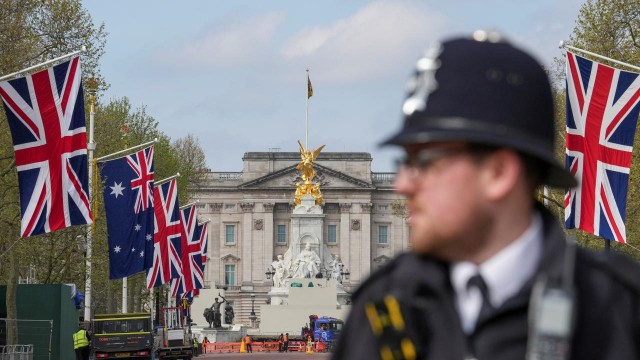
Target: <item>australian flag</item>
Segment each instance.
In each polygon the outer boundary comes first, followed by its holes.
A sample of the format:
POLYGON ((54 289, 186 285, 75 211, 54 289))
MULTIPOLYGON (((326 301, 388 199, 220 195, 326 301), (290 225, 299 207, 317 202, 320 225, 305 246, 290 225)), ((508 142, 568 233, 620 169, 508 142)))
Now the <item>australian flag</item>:
POLYGON ((110 268, 110 279, 119 279, 145 270, 151 267, 153 258, 154 211, 153 204, 154 177, 153 162, 153 145, 130 155, 99 163, 102 180, 105 184, 104 191, 104 198, 108 233, 110 268))

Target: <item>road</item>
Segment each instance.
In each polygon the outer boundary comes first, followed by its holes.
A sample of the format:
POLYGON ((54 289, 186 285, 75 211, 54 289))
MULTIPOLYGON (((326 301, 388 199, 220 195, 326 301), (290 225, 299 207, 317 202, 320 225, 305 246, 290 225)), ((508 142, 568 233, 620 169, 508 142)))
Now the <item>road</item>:
POLYGON ((194 358, 199 360, 212 359, 284 359, 290 360, 303 359, 327 360, 331 358, 331 353, 319 353, 307 354, 304 352, 291 352, 287 353, 269 352, 255 352, 253 353, 226 353, 204 354, 194 358))

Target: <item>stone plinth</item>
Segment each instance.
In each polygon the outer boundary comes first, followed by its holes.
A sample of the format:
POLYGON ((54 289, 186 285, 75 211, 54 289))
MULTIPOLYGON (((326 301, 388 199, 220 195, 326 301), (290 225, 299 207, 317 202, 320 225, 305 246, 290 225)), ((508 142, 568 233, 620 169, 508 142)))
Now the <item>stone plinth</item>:
POLYGON ((310 315, 329 316, 345 320, 351 305, 345 305, 348 297, 342 286, 332 279, 319 279, 295 278, 290 280, 289 284, 299 282, 303 287, 274 288, 268 293, 271 298, 271 305, 261 305, 260 310, 261 315, 260 334, 265 335, 277 335, 288 332, 292 336, 299 336, 303 327, 308 324, 310 315), (313 283, 313 287, 309 287, 309 283, 313 283))
POLYGON ((311 245, 311 250, 315 252, 319 255, 320 259, 324 259, 322 242, 323 238, 323 233, 324 215, 321 207, 315 204, 315 200, 311 195, 307 194, 301 200, 301 205, 295 207, 291 216, 291 238, 294 239, 291 256, 292 259, 296 259, 298 255, 307 243, 311 245))
POLYGON ((195 334, 199 334, 198 336, 200 343, 205 337, 211 342, 239 342, 246 334, 246 327, 240 325, 236 325, 231 327, 219 329, 204 328, 200 328, 196 329, 192 328, 192 332, 195 334))
MULTIPOLYGON (((216 297, 219 297, 218 294, 225 296, 224 290, 220 289, 200 289, 200 295, 197 297, 195 297, 191 306, 191 315, 192 321, 203 328, 208 327, 208 324, 203 314, 205 309, 211 307, 216 297)), ((224 320, 224 307, 226 304, 225 302, 220 309, 222 316, 222 326, 228 326, 231 324, 226 324, 224 320)), ((219 301, 223 301, 220 298, 219 301)))

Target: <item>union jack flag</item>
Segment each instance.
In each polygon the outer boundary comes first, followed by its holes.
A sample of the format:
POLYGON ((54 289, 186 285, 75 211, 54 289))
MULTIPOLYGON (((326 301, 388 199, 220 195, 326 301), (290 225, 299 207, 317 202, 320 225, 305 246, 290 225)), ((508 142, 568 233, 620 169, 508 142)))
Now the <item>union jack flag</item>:
POLYGON ((177 296, 176 297, 176 302, 177 304, 181 304, 183 301, 183 299, 186 299, 188 304, 192 304, 193 302, 194 295, 193 290, 185 293, 180 294, 177 296))
POLYGON ((188 292, 194 289, 203 287, 203 279, 201 257, 201 246, 197 221, 197 209, 195 205, 191 205, 180 210, 182 230, 181 234, 182 240, 182 256, 181 260, 182 266, 182 276, 178 279, 172 279, 172 295, 175 296, 188 292))
POLYGON ((153 145, 144 151, 140 151, 133 155, 127 157, 127 161, 136 174, 136 178, 131 180, 131 190, 136 192, 136 200, 134 208, 134 212, 137 214, 141 211, 145 211, 148 207, 153 206, 153 186, 154 182, 153 161, 153 145))
POLYGON ((640 79, 639 74, 619 70, 578 56, 567 51, 566 68, 567 85, 566 89, 567 103, 566 167, 579 179, 579 186, 568 190, 565 196, 565 219, 567 228, 579 228, 587 232, 624 243, 626 239, 625 221, 626 213, 626 201, 634 135, 640 107, 640 79))
POLYGON ((30 75, 0 83, 0 95, 3 101, 12 135, 19 183, 21 212, 21 238, 51 232, 74 225, 92 224, 92 216, 88 192, 87 147, 83 94, 81 80, 80 58, 76 57, 71 60, 30 75))
POLYGON ((177 183, 175 179, 169 181, 154 187, 154 200, 155 230, 153 239, 154 245, 153 264, 151 268, 147 270, 147 284, 148 288, 156 287, 168 282, 174 278, 179 278, 181 275, 181 231, 179 209, 177 195, 177 183))

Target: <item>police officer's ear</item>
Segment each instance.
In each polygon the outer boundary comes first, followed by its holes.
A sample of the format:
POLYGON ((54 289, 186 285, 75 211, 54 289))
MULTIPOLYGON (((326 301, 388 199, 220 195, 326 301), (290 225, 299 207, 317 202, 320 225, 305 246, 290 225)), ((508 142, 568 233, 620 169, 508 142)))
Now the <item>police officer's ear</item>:
POLYGON ((514 191, 520 193, 527 194, 528 184, 526 177, 525 167, 519 155, 515 150, 504 148, 493 151, 481 160, 479 178, 483 192, 487 200, 494 202, 500 202, 511 196, 515 195, 514 191))

